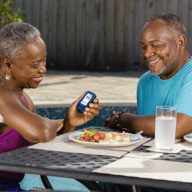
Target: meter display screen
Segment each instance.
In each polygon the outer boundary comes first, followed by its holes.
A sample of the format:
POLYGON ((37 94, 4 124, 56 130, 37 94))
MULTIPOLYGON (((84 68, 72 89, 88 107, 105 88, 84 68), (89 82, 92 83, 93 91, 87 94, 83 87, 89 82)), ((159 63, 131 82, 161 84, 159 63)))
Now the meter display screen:
POLYGON ((85 94, 77 104, 76 108, 79 112, 83 112, 84 111, 87 106, 88 108, 89 103, 91 103, 94 99, 96 96, 96 94, 90 91, 87 91, 85 94))
POLYGON ((88 93, 81 102, 81 104, 86 105, 87 105, 90 100, 92 97, 93 96, 89 93, 88 93))

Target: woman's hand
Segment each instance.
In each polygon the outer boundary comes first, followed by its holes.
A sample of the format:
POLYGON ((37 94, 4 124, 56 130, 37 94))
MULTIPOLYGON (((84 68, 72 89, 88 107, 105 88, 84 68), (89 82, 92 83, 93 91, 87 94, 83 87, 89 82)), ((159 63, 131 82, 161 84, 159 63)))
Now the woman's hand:
POLYGON ((85 111, 82 113, 81 114, 78 110, 77 112, 76 106, 77 104, 83 96, 84 95, 83 93, 80 98, 73 103, 68 110, 66 117, 64 121, 64 132, 73 131, 75 128, 76 127, 84 124, 89 121, 94 117, 99 114, 99 110, 100 111, 102 107, 99 104, 99 100, 96 98, 94 99, 92 103, 89 104, 89 107, 85 108, 85 111))

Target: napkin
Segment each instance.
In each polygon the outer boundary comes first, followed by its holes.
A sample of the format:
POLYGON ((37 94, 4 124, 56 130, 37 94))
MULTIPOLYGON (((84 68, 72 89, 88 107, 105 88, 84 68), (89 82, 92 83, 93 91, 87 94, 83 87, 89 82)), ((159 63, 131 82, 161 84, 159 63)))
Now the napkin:
POLYGON ((128 157, 132 158, 130 157, 135 158, 139 158, 150 159, 154 159, 159 157, 163 154, 162 153, 148 152, 142 152, 132 151, 129 153, 124 155, 124 156, 128 157))
POLYGON ((154 179, 159 180, 174 181, 191 183, 192 181, 192 164, 190 163, 177 162, 162 160, 154 160, 142 158, 136 158, 124 157, 120 159, 102 167, 97 169, 93 170, 93 172, 113 175, 116 175, 143 178, 154 179))
POLYGON ((157 149, 152 146, 152 147, 147 148, 146 150, 159 153, 179 153, 181 150, 182 149, 177 146, 176 148, 175 146, 174 149, 170 151, 166 150, 161 150, 157 149))
POLYGON ((181 139, 177 139, 175 145, 174 144, 174 149, 171 151, 158 150, 154 148, 154 139, 142 145, 147 146, 149 146, 149 148, 147 148, 147 150, 160 153, 178 153, 183 150, 185 150, 188 151, 186 150, 192 151, 192 144, 186 141, 182 141, 181 139))
MULTIPOLYGON (((154 143, 155 139, 154 139, 150 140, 150 141, 143 144, 145 146, 154 146, 154 143)), ((177 139, 176 138, 175 143, 178 143, 183 140, 181 139, 177 139)))

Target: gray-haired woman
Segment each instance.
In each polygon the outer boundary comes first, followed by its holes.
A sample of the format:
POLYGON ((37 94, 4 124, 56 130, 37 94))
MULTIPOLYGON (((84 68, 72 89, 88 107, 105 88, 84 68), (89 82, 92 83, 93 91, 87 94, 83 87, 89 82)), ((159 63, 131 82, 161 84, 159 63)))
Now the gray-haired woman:
MULTIPOLYGON (((40 35, 39 30, 30 24, 22 22, 16 22, 4 26, 0 31, 0 60, 1 64, 0 69, 0 113, 3 118, 0 124, 0 153, 6 152, 32 143, 49 141, 56 137, 57 133, 62 133, 74 130, 76 126, 82 125, 93 118, 94 116, 98 114, 101 107, 99 104, 98 99, 94 99, 93 103, 88 106, 83 113, 79 113, 76 109, 76 105, 81 97, 70 106, 65 119, 52 120, 41 116, 36 113, 34 106, 29 96, 24 92, 24 88, 37 88, 42 81, 44 74, 46 71, 46 61, 47 55, 46 46, 40 35)), ((19 183, 23 179, 24 174, 0 172, 0 185, 1 189, 9 191, 20 190, 19 183)))

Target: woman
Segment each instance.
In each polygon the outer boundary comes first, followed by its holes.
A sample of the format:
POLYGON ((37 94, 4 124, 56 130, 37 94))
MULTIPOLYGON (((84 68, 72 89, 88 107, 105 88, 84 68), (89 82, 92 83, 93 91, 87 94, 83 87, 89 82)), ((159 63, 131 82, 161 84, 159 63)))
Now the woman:
MULTIPOLYGON (((46 46, 40 35, 39 30, 29 24, 21 22, 15 22, 17 23, 12 23, 5 26, 0 30, 0 60, 1 64, 0 69, 0 113, 3 118, 0 124, 0 153, 6 152, 17 148, 39 142, 46 142, 51 140, 59 134, 74 130, 76 126, 79 126, 91 120, 94 116, 98 114, 101 107, 96 98, 83 113, 79 113, 76 109, 76 105, 80 99, 80 98, 72 104, 67 113, 65 119, 53 120, 42 117, 35 113, 34 105, 28 95, 24 92, 24 88, 37 88, 43 79, 43 76, 46 71, 46 59, 47 57, 46 46)), ((20 189, 18 184, 23 178, 24 174, 0 172, 0 189, 11 191, 11 190, 20 189)))

